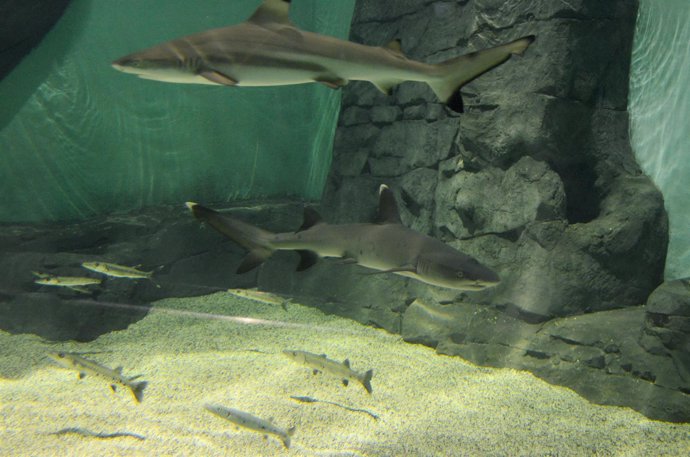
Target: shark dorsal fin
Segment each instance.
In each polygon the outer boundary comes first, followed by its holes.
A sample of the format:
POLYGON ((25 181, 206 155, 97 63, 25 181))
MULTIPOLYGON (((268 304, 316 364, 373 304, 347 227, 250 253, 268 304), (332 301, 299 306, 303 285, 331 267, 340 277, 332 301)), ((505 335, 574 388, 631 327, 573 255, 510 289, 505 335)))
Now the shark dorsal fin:
POLYGON ((264 0, 260 6, 254 12, 247 22, 251 22, 260 25, 264 25, 267 23, 274 23, 288 25, 292 25, 289 19, 290 0, 264 0))
POLYGON ((379 203, 378 216, 376 222, 382 224, 401 224, 401 221, 396 202, 395 197, 391 189, 387 185, 383 184, 379 187, 379 203))
POLYGON ((310 207, 305 207, 304 209, 303 222, 302 226, 299 228, 298 232, 306 230, 320 223, 322 223, 322 219, 318 212, 314 209, 310 207))
POLYGON ((349 359, 345 359, 343 362, 343 365, 348 368, 350 368, 350 364, 349 359))
POLYGON ((385 46, 385 48, 397 55, 402 56, 400 57, 405 57, 405 56, 402 50, 401 41, 398 39, 394 39, 385 46))

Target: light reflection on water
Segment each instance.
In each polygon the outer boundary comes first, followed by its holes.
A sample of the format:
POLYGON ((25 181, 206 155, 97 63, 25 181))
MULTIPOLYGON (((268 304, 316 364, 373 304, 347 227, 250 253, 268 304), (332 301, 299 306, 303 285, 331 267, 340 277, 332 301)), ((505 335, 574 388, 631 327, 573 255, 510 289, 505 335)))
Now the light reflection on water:
POLYGON ((662 191, 670 220, 670 241, 666 271, 667 280, 690 276, 690 93, 690 4, 687 0, 641 0, 633 51, 630 84, 629 107, 631 118, 631 139, 636 156, 643 169, 662 191))

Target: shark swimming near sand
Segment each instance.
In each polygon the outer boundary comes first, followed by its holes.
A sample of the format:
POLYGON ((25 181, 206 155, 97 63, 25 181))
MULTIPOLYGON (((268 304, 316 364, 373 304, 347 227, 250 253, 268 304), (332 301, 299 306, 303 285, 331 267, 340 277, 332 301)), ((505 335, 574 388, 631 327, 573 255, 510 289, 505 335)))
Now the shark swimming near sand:
POLYGON ((334 89, 346 86, 350 80, 369 81, 387 95, 391 88, 405 81, 417 81, 427 83, 439 99, 454 111, 461 112, 463 107, 459 89, 484 73, 505 62, 513 55, 521 55, 534 40, 534 36, 525 36, 504 44, 453 58, 437 64, 429 64, 409 59, 403 54, 399 41, 393 41, 386 47, 368 46, 302 30, 293 25, 289 18, 290 0, 265 0, 248 20, 236 25, 210 30, 176 39, 117 59, 112 64, 115 69, 147 79, 176 83, 188 83, 230 86, 275 86, 317 82, 334 89))
POLYGON ((196 218, 201 220, 249 251, 238 269, 237 273, 245 273, 259 266, 277 250, 296 250, 302 258, 296 270, 301 271, 313 266, 320 257, 335 257, 378 271, 374 273, 393 273, 445 288, 476 291, 499 284, 500 279, 496 273, 473 258, 436 239, 402 226, 393 191, 388 186, 381 185, 379 191, 379 214, 377 223, 358 223, 333 225, 323 222, 317 212, 310 207, 305 208, 303 225, 297 232, 273 233, 192 202, 186 204, 196 218))

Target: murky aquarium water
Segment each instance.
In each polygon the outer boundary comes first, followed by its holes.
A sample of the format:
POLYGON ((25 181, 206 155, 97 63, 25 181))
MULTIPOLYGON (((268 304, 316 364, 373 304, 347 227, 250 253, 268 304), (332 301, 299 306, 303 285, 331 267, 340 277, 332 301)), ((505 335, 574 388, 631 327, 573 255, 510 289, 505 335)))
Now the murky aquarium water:
POLYGON ((32 0, 0 4, 3 39, 0 67, 0 456, 509 456, 690 455, 690 236, 687 231, 688 191, 687 79, 690 51, 690 6, 684 0, 612 0, 608 2, 290 0, 32 0))

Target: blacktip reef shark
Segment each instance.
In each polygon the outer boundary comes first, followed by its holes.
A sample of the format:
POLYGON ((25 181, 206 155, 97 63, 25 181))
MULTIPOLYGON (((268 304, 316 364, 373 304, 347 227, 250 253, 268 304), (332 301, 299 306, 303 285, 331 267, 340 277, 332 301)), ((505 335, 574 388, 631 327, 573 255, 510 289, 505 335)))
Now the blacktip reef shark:
POLYGON ((405 81, 418 81, 427 83, 441 101, 455 111, 462 112, 462 100, 459 93, 461 87, 484 73, 505 62, 513 55, 521 55, 534 40, 534 36, 526 36, 505 44, 456 57, 437 64, 429 64, 409 59, 402 53, 399 41, 393 41, 386 47, 367 46, 298 29, 289 19, 290 0, 265 0, 248 20, 236 25, 206 31, 176 39, 117 59, 112 64, 115 69, 147 79, 176 83, 188 83, 230 86, 275 86, 317 82, 335 89, 346 85, 351 80, 369 81, 386 94, 396 85, 405 81))
POLYGON ((237 273, 245 273, 257 267, 277 250, 296 250, 301 258, 297 270, 302 271, 314 265, 319 257, 336 257, 384 273, 394 273, 434 285, 453 289, 477 291, 497 284, 500 280, 497 274, 473 258, 436 239, 407 228, 402 225, 393 192, 385 184, 379 189, 379 214, 377 223, 360 223, 332 225, 323 222, 316 211, 306 206, 304 212, 304 223, 298 232, 275 233, 267 231, 192 202, 185 203, 196 218, 205 222, 224 235, 247 249, 249 253, 238 268, 237 273))

